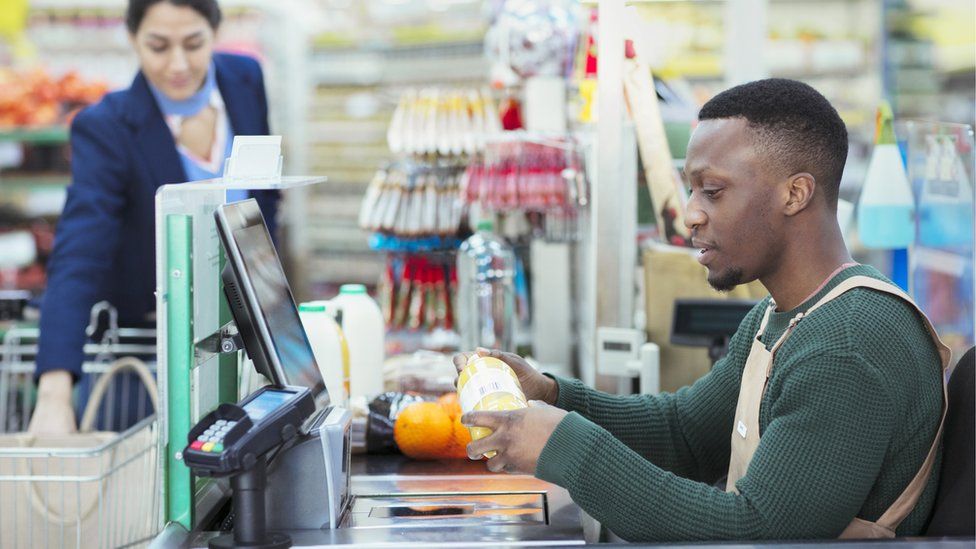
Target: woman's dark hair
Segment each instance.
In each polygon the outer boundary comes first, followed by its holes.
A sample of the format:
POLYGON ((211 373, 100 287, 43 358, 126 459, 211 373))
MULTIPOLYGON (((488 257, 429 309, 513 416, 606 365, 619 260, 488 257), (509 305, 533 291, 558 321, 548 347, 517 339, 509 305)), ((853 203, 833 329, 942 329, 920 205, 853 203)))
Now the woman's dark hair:
POLYGON ((217 29, 221 20, 221 12, 218 4, 216 0, 129 0, 126 15, 126 26, 131 34, 135 34, 140 26, 149 8, 158 3, 163 2, 167 2, 176 6, 186 6, 196 11, 205 18, 213 29, 217 29))

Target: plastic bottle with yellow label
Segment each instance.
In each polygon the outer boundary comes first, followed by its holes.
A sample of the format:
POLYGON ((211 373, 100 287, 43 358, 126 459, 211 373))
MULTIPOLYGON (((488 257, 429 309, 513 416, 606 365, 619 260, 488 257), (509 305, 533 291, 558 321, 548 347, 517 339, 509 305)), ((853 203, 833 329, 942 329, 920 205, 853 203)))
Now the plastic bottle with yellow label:
MULTIPOLYGON (((527 403, 519 381, 515 373, 507 364, 496 358, 473 355, 468 361, 458 378, 458 395, 463 413, 474 411, 508 411, 527 407, 527 403)), ((471 440, 478 440, 491 434, 491 430, 484 427, 470 426, 471 440)), ((484 455, 489 458, 494 457, 495 451, 490 451, 484 455)))

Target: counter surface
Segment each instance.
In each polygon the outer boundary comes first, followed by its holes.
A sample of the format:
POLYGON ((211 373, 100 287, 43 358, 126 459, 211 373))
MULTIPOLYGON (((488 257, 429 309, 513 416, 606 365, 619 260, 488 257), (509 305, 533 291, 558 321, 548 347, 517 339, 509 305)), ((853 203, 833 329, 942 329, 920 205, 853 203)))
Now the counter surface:
MULTIPOLYGON (((483 462, 456 460, 417 462, 398 455, 382 456, 353 456, 351 467, 351 491, 360 500, 373 500, 391 493, 403 498, 410 494, 438 497, 442 494, 510 493, 516 496, 531 496, 545 491, 549 513, 549 526, 538 524, 534 500, 526 499, 515 513, 526 518, 522 524, 469 524, 442 517, 436 527, 414 517, 404 517, 398 522, 390 522, 391 516, 382 516, 376 525, 334 530, 305 530, 289 531, 294 547, 346 546, 351 547, 499 547, 577 546, 584 543, 584 523, 587 530, 586 540, 594 540, 593 525, 572 501, 564 489, 529 476, 487 473, 483 462)), ((667 546, 677 548, 721 547, 738 549, 791 546, 846 549, 853 547, 874 547, 959 549, 974 547, 973 539, 938 539, 911 538, 881 541, 851 541, 831 540, 778 542, 774 541, 621 545, 605 544, 601 547, 667 546)), ((206 547, 214 531, 190 534, 190 547, 206 547)), ((350 512, 343 524, 348 524, 355 512, 350 512)))
MULTIPOLYGON (((287 530, 295 547, 340 546, 397 547, 485 547, 568 546, 585 544, 580 511, 564 489, 530 476, 489 473, 484 463, 465 460, 414 461, 398 455, 380 456, 361 456, 353 456, 351 467, 351 492, 355 499, 338 530, 287 530)), ((191 547, 205 547, 216 532, 191 533, 191 547)))

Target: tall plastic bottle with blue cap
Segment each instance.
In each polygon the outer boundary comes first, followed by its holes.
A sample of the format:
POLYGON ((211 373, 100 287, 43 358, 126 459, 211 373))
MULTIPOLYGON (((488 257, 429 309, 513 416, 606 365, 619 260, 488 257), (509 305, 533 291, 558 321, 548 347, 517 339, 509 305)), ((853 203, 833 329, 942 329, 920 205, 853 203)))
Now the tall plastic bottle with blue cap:
POLYGON ((861 243, 868 248, 901 249, 909 247, 915 241, 915 202, 902 157, 895 139, 892 110, 884 101, 878 110, 876 140, 858 204, 858 230, 861 243))
POLYGON ((339 307, 342 315, 342 329, 348 343, 350 363, 350 398, 364 397, 369 399, 383 392, 384 386, 383 376, 385 325, 381 311, 377 303, 368 294, 364 285, 358 284, 346 284, 341 287, 339 295, 330 302, 339 307))

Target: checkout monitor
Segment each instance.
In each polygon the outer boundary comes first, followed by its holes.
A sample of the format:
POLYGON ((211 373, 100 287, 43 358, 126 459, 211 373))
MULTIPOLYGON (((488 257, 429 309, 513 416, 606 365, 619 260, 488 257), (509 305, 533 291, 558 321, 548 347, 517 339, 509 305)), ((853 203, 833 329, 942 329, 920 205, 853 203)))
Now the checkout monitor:
POLYGON ((257 371, 276 384, 304 386, 310 388, 318 411, 329 407, 330 398, 302 324, 287 280, 259 207, 253 198, 219 206, 215 212, 218 233, 227 257, 227 262, 222 272, 225 293, 246 350, 257 371))

